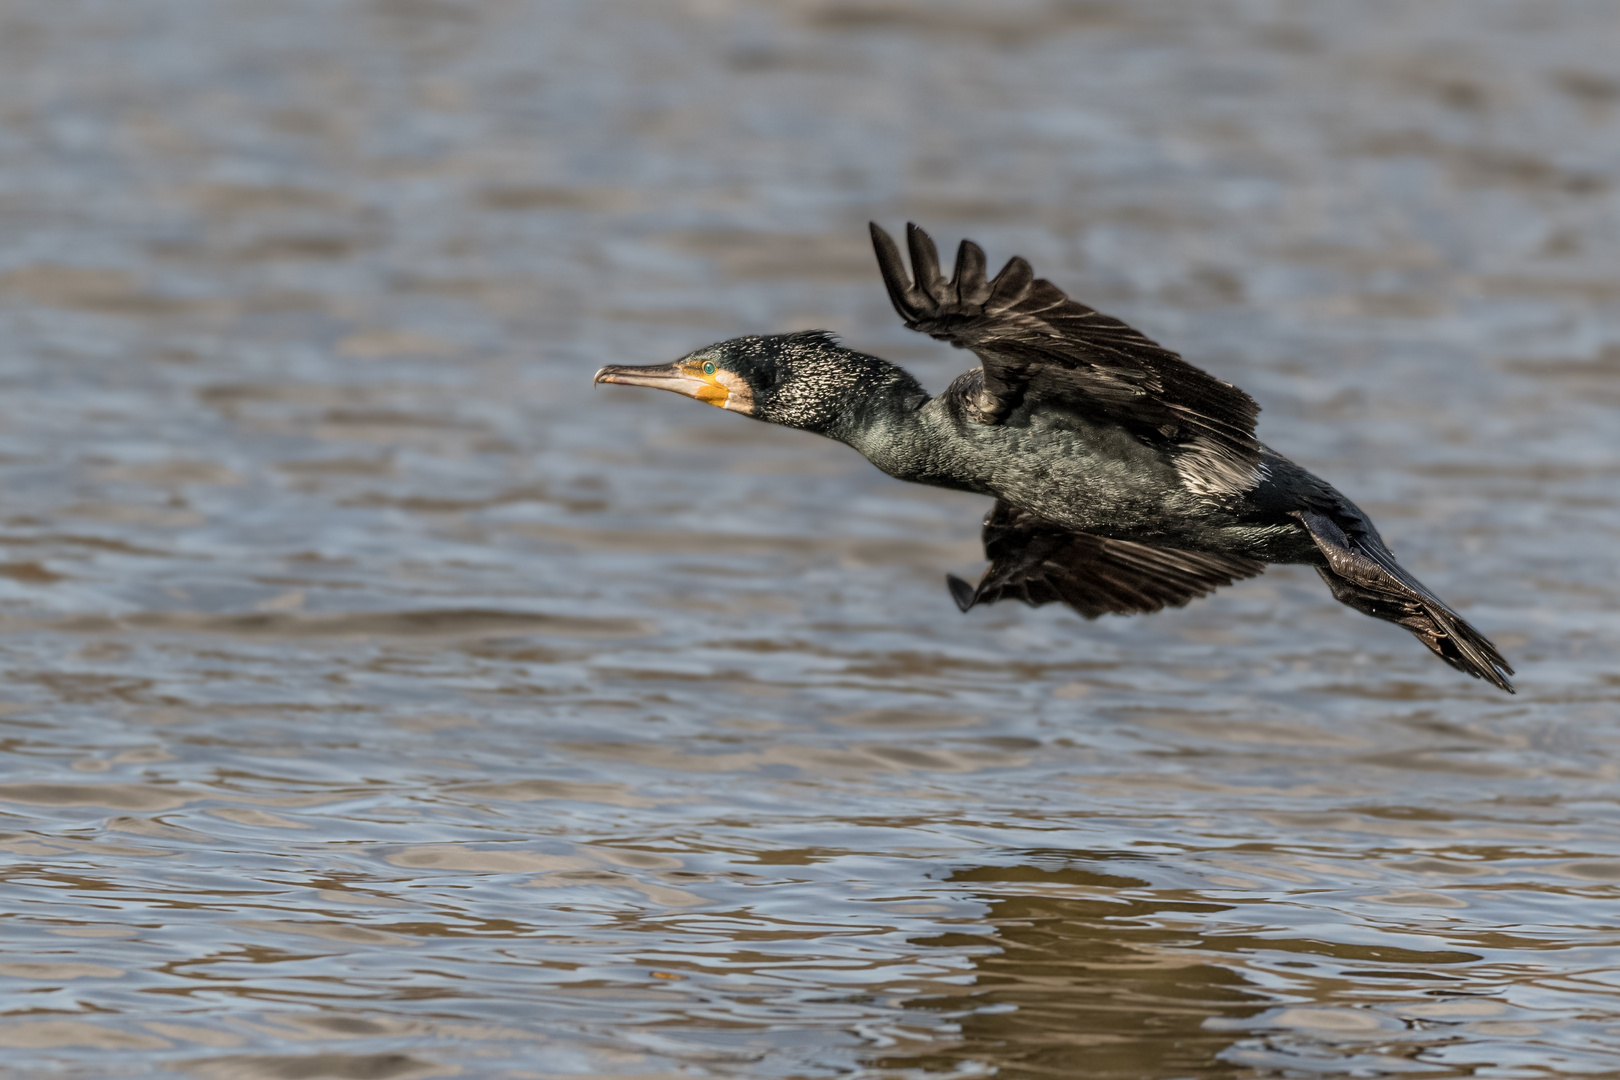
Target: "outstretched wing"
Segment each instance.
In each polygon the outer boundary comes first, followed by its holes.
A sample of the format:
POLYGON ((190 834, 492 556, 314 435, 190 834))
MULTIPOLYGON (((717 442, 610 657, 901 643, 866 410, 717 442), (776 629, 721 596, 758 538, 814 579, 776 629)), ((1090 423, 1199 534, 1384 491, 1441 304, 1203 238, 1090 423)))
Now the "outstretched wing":
POLYGON ((879 266, 892 303, 908 327, 974 352, 983 364, 983 388, 967 406, 975 421, 997 424, 1027 396, 1036 395, 1082 413, 1119 422, 1147 441, 1168 448, 1185 485, 1201 495, 1245 491, 1256 485, 1262 452, 1253 432, 1259 407, 1247 394, 1193 366, 1124 323, 1073 300, 1048 281, 1036 278, 1026 260, 1014 256, 994 279, 987 279, 984 252, 970 240, 961 242, 952 279, 943 278, 933 240, 915 224, 908 224, 907 236, 915 282, 908 278, 897 245, 875 222, 870 228, 879 266))
POLYGON ((983 536, 986 554, 992 564, 976 587, 954 576, 946 579, 961 610, 1012 597, 1034 606, 1061 601, 1088 619, 1109 613, 1127 614, 1156 612, 1167 606, 1181 606, 1233 581, 1261 574, 1266 564, 1258 560, 1151 546, 1066 530, 998 500, 985 521, 983 536))
POLYGON ((1350 535, 1328 514, 1309 509, 1291 513, 1304 525, 1328 565, 1317 569, 1337 600, 1361 612, 1403 626, 1449 665, 1513 694, 1512 669, 1492 643, 1401 567, 1367 522, 1351 521, 1350 535))

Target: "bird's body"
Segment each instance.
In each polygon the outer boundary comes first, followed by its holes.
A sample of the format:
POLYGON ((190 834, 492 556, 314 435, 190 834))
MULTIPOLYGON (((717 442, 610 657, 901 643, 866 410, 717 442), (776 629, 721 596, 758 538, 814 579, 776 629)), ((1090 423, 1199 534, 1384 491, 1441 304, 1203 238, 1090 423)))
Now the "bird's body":
POLYGON ((915 282, 906 276, 896 245, 874 224, 873 240, 890 298, 908 326, 977 353, 982 362, 935 397, 893 363, 848 349, 821 331, 733 339, 694 353, 671 366, 603 368, 597 380, 667 388, 766 421, 808 430, 844 442, 896 479, 993 496, 997 502, 985 521, 985 551, 992 564, 977 586, 948 578, 960 608, 1014 597, 1035 605, 1060 600, 1086 616, 1148 612, 1176 606, 1279 562, 1315 565, 1337 599, 1365 613, 1403 625, 1450 665, 1511 692, 1511 670, 1492 644, 1398 565, 1366 515, 1332 486, 1259 442, 1252 434, 1258 407, 1243 391, 1209 376, 1122 323, 1066 297, 1016 257, 991 281, 978 247, 964 240, 952 280, 941 276, 932 242, 914 225, 907 231, 915 282))
POLYGON ((1311 562, 1315 549, 1296 523, 1264 512, 1267 503, 1275 504, 1279 480, 1310 476, 1275 454, 1267 454, 1254 498, 1211 500, 1185 488, 1167 454, 1132 437, 1120 426, 1042 407, 1041 401, 1025 401, 994 426, 973 422, 965 406, 978 380, 964 377, 939 396, 929 398, 920 388, 877 412, 877 422, 834 434, 896 479, 992 496, 1072 531, 1194 550, 1240 554, 1270 562, 1311 562))

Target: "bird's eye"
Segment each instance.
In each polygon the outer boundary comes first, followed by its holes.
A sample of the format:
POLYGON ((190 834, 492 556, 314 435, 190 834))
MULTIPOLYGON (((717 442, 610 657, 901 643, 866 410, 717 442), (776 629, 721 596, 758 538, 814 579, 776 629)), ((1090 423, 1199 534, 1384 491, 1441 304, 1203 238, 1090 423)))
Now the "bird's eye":
POLYGON ((713 362, 704 362, 702 370, 705 375, 715 375, 716 367, 713 362))

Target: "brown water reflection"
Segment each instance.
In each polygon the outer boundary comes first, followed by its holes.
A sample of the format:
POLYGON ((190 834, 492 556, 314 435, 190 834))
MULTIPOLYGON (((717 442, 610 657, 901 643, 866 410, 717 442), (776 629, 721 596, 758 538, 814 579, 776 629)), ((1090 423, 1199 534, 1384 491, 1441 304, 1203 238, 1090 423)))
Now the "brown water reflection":
POLYGON ((1410 4, 1054 3, 461 0, 19 0, 0 10, 0 887, 0 1046, 19 1075, 281 1077, 1545 1076, 1620 1072, 1617 551, 1620 101, 1613 6, 1577 0, 1410 4), (1504 646, 1524 679, 1511 701, 1438 666, 1401 631, 1342 610, 1309 573, 1282 567, 1177 613, 1088 623, 1048 610, 954 611, 941 577, 975 570, 981 499, 896 485, 837 445, 670 399, 590 392, 602 363, 651 363, 735 332, 826 326, 943 386, 963 362, 895 323, 863 243, 868 218, 1012 253, 1256 395, 1264 439, 1333 479, 1374 514, 1404 561, 1504 646))
POLYGON ((997 1064, 1004 1074, 1031 1076, 1151 1077, 1184 1075, 1223 1076, 1239 1071, 1221 1058, 1232 1042, 1231 1024, 1210 1021, 1243 1021, 1265 1010, 1266 998, 1233 968, 1200 962, 1196 938, 1183 929, 1159 928, 1158 916, 1175 912, 1217 912, 1225 908, 1190 895, 1142 900, 1121 895, 1120 891, 1147 888, 1146 880, 1077 869, 1060 853, 1032 853, 1038 862, 978 868, 952 874, 954 881, 989 883, 987 933, 948 935, 920 943, 979 952, 971 997, 974 1009, 961 1023, 961 1044, 948 1053, 883 1061, 887 1068, 930 1067, 946 1069, 963 1055, 997 1064))

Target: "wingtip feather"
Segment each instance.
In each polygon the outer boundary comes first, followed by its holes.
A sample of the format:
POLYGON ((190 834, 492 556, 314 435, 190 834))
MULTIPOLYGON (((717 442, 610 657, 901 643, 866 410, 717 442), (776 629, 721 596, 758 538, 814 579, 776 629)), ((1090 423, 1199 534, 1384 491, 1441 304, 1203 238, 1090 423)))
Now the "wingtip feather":
POLYGON ((1034 281, 1033 267, 1021 256, 1012 256, 990 284, 990 294, 985 303, 987 311, 1000 311, 1012 306, 1024 298, 1034 281))
POLYGON ((966 305, 980 305, 989 297, 990 289, 986 276, 987 264, 983 250, 971 240, 963 239, 959 246, 953 276, 953 281, 958 303, 966 305))
POLYGON ((944 280, 940 272, 937 248, 928 233, 913 222, 907 222, 907 239, 915 287, 936 304, 944 303, 944 280))
POLYGON ((890 235, 875 222, 869 222, 869 228, 875 254, 883 281, 892 305, 901 319, 909 324, 916 321, 921 315, 920 304, 921 298, 906 272, 903 259, 898 246, 890 235))
POLYGON ((947 574, 946 579, 947 585, 953 599, 960 611, 965 612, 975 605, 976 589, 963 579, 954 575, 947 574))

